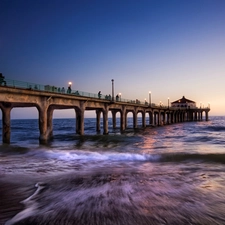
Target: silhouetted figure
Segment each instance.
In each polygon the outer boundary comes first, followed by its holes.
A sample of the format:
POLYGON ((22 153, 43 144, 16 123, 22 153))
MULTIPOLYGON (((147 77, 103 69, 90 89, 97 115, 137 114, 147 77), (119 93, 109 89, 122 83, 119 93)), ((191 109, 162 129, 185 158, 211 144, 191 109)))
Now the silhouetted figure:
POLYGON ((70 94, 71 92, 71 86, 68 86, 67 93, 70 94))
POLYGON ((65 93, 65 89, 66 88, 62 87, 61 92, 64 93, 65 93))
POLYGON ((119 101, 119 97, 117 93, 116 97, 116 101, 119 101))
POLYGON ((101 94, 102 95, 100 90, 98 93, 98 98, 101 98, 101 94))
POLYGON ((3 79, 5 78, 2 74, 1 72, 0 74, 0 85, 4 84, 5 85, 6 85, 6 81, 3 79))

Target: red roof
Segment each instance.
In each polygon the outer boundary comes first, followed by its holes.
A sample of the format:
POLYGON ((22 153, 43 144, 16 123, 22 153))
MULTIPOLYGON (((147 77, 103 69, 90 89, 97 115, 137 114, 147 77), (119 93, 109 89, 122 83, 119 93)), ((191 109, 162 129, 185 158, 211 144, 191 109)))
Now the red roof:
POLYGON ((183 96, 182 98, 178 100, 171 103, 171 104, 176 103, 196 103, 194 101, 187 99, 183 96))

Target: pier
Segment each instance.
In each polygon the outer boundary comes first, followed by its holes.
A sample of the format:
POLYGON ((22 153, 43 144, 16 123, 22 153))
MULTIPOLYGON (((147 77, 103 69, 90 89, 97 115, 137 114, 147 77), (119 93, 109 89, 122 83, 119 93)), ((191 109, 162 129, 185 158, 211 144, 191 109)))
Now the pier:
POLYGON ((100 119, 102 114, 103 120, 103 134, 108 134, 108 116, 111 111, 112 116, 113 128, 116 128, 116 117, 118 113, 120 117, 120 129, 122 133, 127 127, 127 116, 131 111, 133 118, 133 129, 137 128, 137 115, 141 112, 142 122, 142 127, 151 126, 159 126, 169 124, 191 121, 202 121, 203 119, 208 120, 208 114, 211 108, 185 107, 176 107, 156 105, 150 102, 141 102, 137 100, 130 100, 118 98, 114 98, 114 94, 112 92, 112 96, 93 94, 76 90, 70 90, 70 92, 63 91, 59 88, 47 85, 39 85, 31 83, 15 81, 7 79, 5 79, 5 83, 0 84, 0 108, 2 112, 2 143, 10 143, 10 113, 13 108, 20 107, 36 107, 38 114, 40 136, 39 137, 40 143, 45 143, 53 137, 53 127, 52 123, 53 117, 53 111, 57 109, 74 109, 75 113, 76 129, 76 134, 84 135, 84 112, 87 110, 95 110, 96 114, 96 131, 100 133, 100 119), (146 114, 149 118, 149 124, 146 124, 146 114))

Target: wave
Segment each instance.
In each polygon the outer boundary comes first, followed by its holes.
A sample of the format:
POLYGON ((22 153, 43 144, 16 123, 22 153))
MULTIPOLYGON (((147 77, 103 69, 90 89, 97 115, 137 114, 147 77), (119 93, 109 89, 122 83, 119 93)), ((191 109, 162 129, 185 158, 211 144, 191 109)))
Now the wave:
POLYGON ((66 161, 82 161, 89 162, 93 161, 116 162, 158 162, 166 163, 173 162, 181 163, 187 161, 198 161, 212 163, 225 163, 225 154, 219 153, 208 153, 204 154, 196 153, 187 153, 183 152, 171 153, 151 154, 147 153, 137 153, 105 152, 93 152, 78 150, 80 151, 56 151, 58 152, 52 151, 48 151, 47 157, 52 158, 59 160, 66 161))
POLYGON ((112 152, 108 153, 102 152, 90 152, 84 151, 78 150, 80 151, 76 151, 64 152, 63 151, 57 152, 48 152, 48 157, 52 158, 56 158, 60 160, 67 161, 83 160, 84 161, 150 161, 155 162, 153 161, 158 161, 160 156, 158 155, 143 154, 135 153, 124 153, 112 152))
POLYGON ((203 129, 215 132, 223 132, 224 131, 225 133, 225 126, 207 126, 203 129))
POLYGON ((191 153, 193 154, 181 153, 175 153, 177 154, 172 153, 170 154, 162 154, 159 161, 162 162, 174 162, 195 161, 199 161, 209 163, 225 163, 225 154, 211 153, 207 154, 191 153))
POLYGON ((225 153, 199 153, 175 152, 167 153, 163 152, 159 153, 144 153, 126 152, 108 151, 100 150, 96 151, 86 150, 68 150, 65 145, 65 149, 59 150, 55 150, 43 148, 39 148, 31 150, 28 148, 16 146, 0 146, 0 152, 2 157, 6 156, 9 157, 15 155, 23 155, 23 157, 33 157, 37 160, 42 160, 51 159, 59 161, 70 162, 77 162, 75 161, 84 162, 130 162, 160 162, 164 163, 175 162, 179 163, 187 161, 196 161, 218 163, 225 163, 225 153))

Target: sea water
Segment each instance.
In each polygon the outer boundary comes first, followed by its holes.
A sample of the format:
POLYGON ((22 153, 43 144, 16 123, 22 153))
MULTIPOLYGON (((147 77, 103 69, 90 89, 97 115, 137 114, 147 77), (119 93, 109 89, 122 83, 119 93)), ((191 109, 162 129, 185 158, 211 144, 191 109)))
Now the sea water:
MULTIPOLYGON (((103 224, 107 225, 114 224, 176 224, 225 224, 225 117, 210 117, 210 121, 180 123, 156 127, 151 127, 132 129, 132 119, 129 117, 128 128, 124 133, 120 133, 119 128, 113 129, 111 119, 109 119, 109 135, 96 134, 96 119, 85 119, 85 136, 75 135, 75 119, 53 119, 53 126, 54 138, 46 145, 39 145, 39 139, 38 120, 11 120, 11 145, 0 144, 0 224, 30 224, 35 225, 60 224, 103 224)), ((119 127, 119 120, 116 125, 119 127)))

